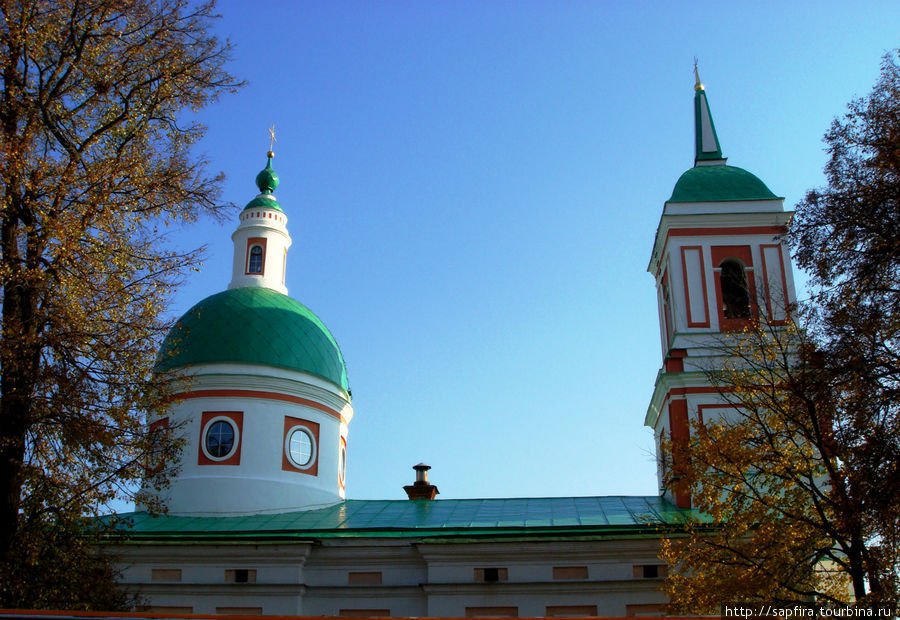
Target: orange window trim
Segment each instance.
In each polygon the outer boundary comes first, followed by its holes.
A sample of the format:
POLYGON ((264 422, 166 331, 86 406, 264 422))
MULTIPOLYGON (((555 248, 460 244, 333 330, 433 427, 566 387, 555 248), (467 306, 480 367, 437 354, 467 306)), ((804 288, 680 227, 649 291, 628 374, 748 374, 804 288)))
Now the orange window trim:
POLYGON ((340 445, 341 451, 338 457, 342 459, 342 463, 339 463, 338 479, 339 487, 343 490, 345 490, 346 476, 346 457, 347 441, 345 437, 341 436, 340 439, 340 445), (340 471, 342 467, 344 471, 340 471))
POLYGON ((265 276, 267 245, 267 239, 263 237, 250 237, 247 241, 245 260, 245 275, 265 276), (261 271, 257 273, 249 271, 251 255, 251 251, 254 246, 259 246, 262 248, 261 267, 261 271))
POLYGON ((242 427, 243 417, 243 411, 204 411, 201 416, 200 433, 200 443, 198 446, 198 465, 224 465, 235 466, 240 465, 241 450, 243 438, 243 431, 242 427), (207 425, 210 420, 217 417, 223 417, 228 418, 234 422, 238 430, 237 445, 232 455, 227 459, 218 461, 208 458, 204 452, 203 445, 207 425))
POLYGON ((315 452, 313 462, 310 466, 305 469, 298 468, 291 462, 284 448, 282 450, 282 470, 310 475, 315 477, 318 473, 318 466, 320 450, 319 439, 319 424, 315 422, 285 415, 284 424, 282 445, 286 444, 288 433, 291 429, 297 426, 301 426, 307 429, 312 436, 315 443, 315 452))

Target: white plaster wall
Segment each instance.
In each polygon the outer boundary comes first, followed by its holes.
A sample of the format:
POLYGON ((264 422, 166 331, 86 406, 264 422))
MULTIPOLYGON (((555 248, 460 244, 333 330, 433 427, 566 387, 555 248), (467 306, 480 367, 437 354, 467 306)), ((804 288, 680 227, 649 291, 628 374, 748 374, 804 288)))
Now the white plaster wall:
POLYGON ((338 481, 342 432, 347 439, 348 423, 354 414, 341 389, 305 374, 264 368, 251 368, 232 365, 208 365, 194 369, 195 374, 186 391, 195 393, 227 389, 265 392, 271 397, 217 396, 185 399, 174 404, 169 413, 170 426, 184 441, 179 466, 168 487, 160 493, 164 498, 170 514, 216 515, 281 512, 327 506, 343 499, 345 491, 338 481), (243 422, 240 434, 240 465, 198 464, 203 434, 201 419, 204 412, 230 412, 243 411, 243 422), (319 435, 316 447, 318 466, 316 475, 282 469, 285 417, 299 418, 319 424, 319 435), (343 420, 312 406, 272 398, 301 398, 320 404, 340 414, 343 420), (273 374, 269 376, 246 374, 252 371, 273 374))
POLYGON ((412 538, 398 539, 322 539, 307 543, 265 543, 122 546, 115 550, 122 558, 123 584, 142 594, 151 606, 192 607, 195 613, 215 613, 216 607, 262 607, 264 614, 337 615, 341 609, 388 609, 394 616, 464 616, 467 606, 516 606, 520 615, 543 616, 548 605, 597 605, 599 615, 624 616, 628 605, 666 603, 661 587, 662 579, 633 578, 634 564, 658 564, 658 540, 642 538, 583 541, 522 541, 506 543, 463 543, 423 544, 412 538), (509 581, 497 583, 474 582, 475 567, 507 567, 509 581), (352 586, 347 583, 349 571, 381 571, 383 576, 382 585, 352 586), (553 566, 588 566, 588 580, 553 580, 553 566), (223 571, 238 568, 256 569, 257 583, 225 584, 223 571), (182 568, 182 580, 177 583, 150 583, 151 568, 182 568))
POLYGON ((186 441, 180 473, 171 485, 168 503, 170 514, 218 514, 297 510, 318 505, 328 505, 340 500, 342 493, 338 487, 337 454, 339 450, 339 423, 335 418, 313 408, 297 404, 250 398, 219 398, 190 399, 179 404, 172 414, 173 422, 187 421, 182 431, 186 441), (240 465, 198 464, 202 440, 201 416, 204 411, 243 411, 243 425, 240 440, 240 465), (319 423, 318 468, 317 475, 281 470, 284 450, 284 419, 286 415, 319 423))
POLYGON ((285 253, 292 243, 286 226, 287 218, 284 213, 275 209, 257 208, 241 213, 239 226, 232 235, 234 245, 233 262, 233 275, 228 289, 250 286, 266 287, 287 294, 288 290, 284 284, 285 253), (266 238, 264 275, 246 275, 248 239, 257 237, 266 238))

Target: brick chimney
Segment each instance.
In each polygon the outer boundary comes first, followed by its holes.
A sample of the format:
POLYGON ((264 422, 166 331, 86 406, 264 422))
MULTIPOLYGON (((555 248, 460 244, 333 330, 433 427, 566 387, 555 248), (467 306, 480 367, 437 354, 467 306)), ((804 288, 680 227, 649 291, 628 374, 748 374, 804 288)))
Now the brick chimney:
POLYGON ((410 500, 433 500, 439 492, 437 487, 429 483, 427 473, 432 468, 424 463, 419 463, 412 468, 416 471, 416 479, 413 485, 407 485, 403 487, 407 494, 410 500))

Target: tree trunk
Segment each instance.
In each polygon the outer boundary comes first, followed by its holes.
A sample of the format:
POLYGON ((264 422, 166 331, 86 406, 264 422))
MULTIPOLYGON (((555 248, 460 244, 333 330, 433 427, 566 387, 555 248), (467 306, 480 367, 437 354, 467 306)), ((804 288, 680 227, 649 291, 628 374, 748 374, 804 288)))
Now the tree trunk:
POLYGON ((0 444, 0 557, 7 557, 18 530, 20 505, 27 430, 30 423, 35 380, 40 352, 34 322, 36 318, 36 291, 23 284, 17 276, 19 271, 18 223, 10 204, 0 235, 3 262, 7 268, 7 277, 2 283, 2 337, 0 351, 0 436, 3 440, 0 444))

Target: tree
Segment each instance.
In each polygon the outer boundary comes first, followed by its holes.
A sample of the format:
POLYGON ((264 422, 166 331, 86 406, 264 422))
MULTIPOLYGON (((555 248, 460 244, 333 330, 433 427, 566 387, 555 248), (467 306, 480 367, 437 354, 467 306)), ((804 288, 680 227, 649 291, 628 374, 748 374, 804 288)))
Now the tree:
POLYGON ((178 448, 165 433, 147 434, 144 413, 164 407, 167 385, 150 372, 165 325, 159 316, 171 291, 199 258, 196 252, 181 253, 167 247, 165 232, 168 226, 194 220, 200 213, 217 214, 220 177, 205 175, 205 162, 190 153, 205 129, 186 115, 240 85, 222 69, 231 48, 209 32, 214 3, 195 6, 185 0, 0 0, 0 182, 0 293, 3 299, 0 332, 0 606, 79 606, 90 604, 91 588, 72 588, 85 575, 109 579, 103 558, 89 552, 88 538, 99 522, 84 520, 114 499, 132 495, 151 458, 161 458, 178 448), (70 572, 67 576, 52 568, 58 564, 70 572))
POLYGON ((666 586, 676 610, 711 611, 723 602, 756 599, 790 602, 864 600, 895 601, 900 593, 900 231, 900 71, 897 52, 884 57, 880 79, 869 96, 852 102, 845 117, 835 120, 825 138, 830 157, 826 168, 827 188, 811 190, 799 205, 788 233, 798 264, 811 272, 815 289, 809 303, 793 312, 797 322, 778 326, 761 317, 756 325, 721 342, 721 353, 729 362, 707 374, 733 412, 717 424, 696 424, 686 447, 669 444, 669 449, 685 451, 676 483, 690 486, 695 507, 707 517, 691 525, 686 536, 667 538, 662 555, 674 566, 666 586))
MULTIPOLYGON (((689 525, 686 537, 673 536, 664 541, 663 556, 674 568, 665 586, 675 609, 712 612, 725 602, 756 600, 786 603, 821 601, 838 603, 847 600, 852 590, 859 598, 869 593, 865 586, 867 565, 862 560, 877 544, 860 513, 866 508, 848 491, 847 480, 849 473, 843 463, 848 450, 836 440, 834 429, 846 406, 837 385, 820 362, 817 347, 796 324, 779 325, 763 322, 721 342, 724 366, 708 373, 731 410, 720 419, 694 424, 679 467, 677 483, 690 485, 692 504, 704 517, 689 525)), ((669 450, 680 449, 670 441, 669 450)))

